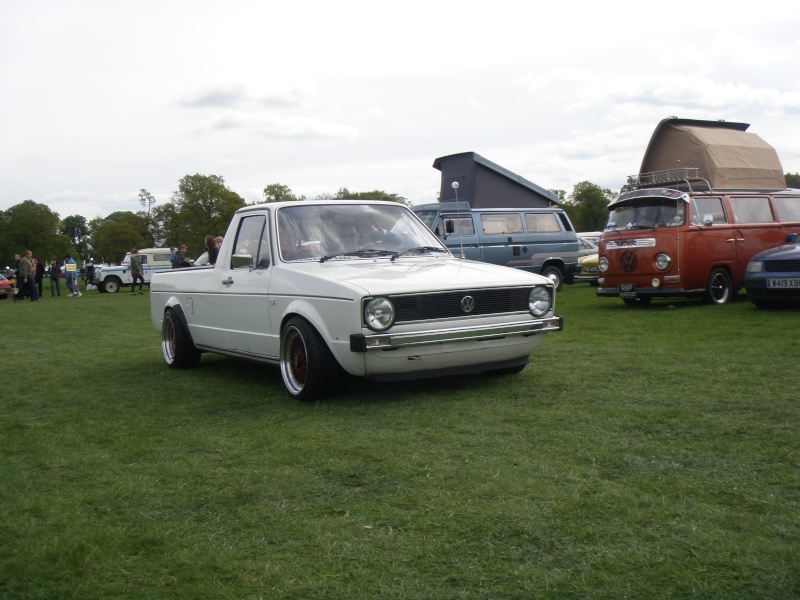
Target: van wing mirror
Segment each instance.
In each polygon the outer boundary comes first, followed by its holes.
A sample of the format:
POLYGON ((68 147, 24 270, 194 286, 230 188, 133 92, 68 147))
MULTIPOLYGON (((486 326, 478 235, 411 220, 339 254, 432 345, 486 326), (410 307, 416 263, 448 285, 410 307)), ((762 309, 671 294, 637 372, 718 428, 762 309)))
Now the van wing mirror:
POLYGON ((253 257, 248 254, 234 254, 231 258, 231 267, 234 269, 253 269, 253 257))
POLYGON ((709 227, 713 225, 713 215, 711 214, 704 214, 703 217, 702 222, 704 226, 709 227))
POLYGON ((792 234, 788 234, 785 238, 786 243, 796 243, 800 241, 800 233, 790 233, 792 234))

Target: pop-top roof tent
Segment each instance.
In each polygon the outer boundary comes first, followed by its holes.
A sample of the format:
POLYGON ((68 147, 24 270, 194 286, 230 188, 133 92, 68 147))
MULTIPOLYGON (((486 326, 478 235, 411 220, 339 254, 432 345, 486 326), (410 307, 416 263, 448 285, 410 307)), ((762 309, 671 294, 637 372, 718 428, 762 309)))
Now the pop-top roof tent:
POLYGON ((558 197, 553 193, 494 163, 473 152, 466 152, 436 158, 432 166, 441 171, 440 201, 468 201, 472 208, 532 208, 547 207, 553 204, 559 204, 558 197), (452 182, 458 182, 458 190, 453 189, 452 182))
POLYGON ((645 174, 697 168, 698 176, 707 180, 713 189, 760 190, 772 190, 785 189, 786 185, 782 167, 774 148, 757 135, 746 131, 750 125, 746 123, 684 119, 672 117, 662 120, 656 127, 644 155, 640 170, 640 181, 645 174))

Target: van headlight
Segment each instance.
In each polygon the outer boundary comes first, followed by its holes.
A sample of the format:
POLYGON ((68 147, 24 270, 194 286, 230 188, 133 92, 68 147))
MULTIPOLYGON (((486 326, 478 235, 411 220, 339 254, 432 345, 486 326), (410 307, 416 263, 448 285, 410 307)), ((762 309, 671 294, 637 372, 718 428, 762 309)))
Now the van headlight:
POLYGON ((661 253, 656 256, 655 261, 656 266, 659 270, 664 271, 670 267, 671 263, 671 258, 667 254, 661 253))
POLYGON ((598 270, 603 273, 604 273, 608 270, 609 264, 608 259, 604 256, 599 258, 598 263, 598 270))
POLYGON ((533 316, 537 317, 541 317, 548 313, 552 308, 552 296, 549 288, 541 286, 533 287, 529 294, 529 309, 533 316))
POLYGON ((369 300, 364 306, 363 314, 365 323, 368 328, 374 331, 384 331, 393 325, 395 317, 395 308, 392 302, 388 298, 382 297, 377 297, 369 300))

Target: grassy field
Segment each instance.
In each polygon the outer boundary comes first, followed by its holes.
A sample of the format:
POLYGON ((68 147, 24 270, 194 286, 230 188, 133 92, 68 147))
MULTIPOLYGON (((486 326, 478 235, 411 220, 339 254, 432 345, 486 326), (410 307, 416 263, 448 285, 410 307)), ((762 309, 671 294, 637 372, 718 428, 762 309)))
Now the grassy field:
POLYGON ((349 379, 339 397, 308 405, 287 398, 277 369, 206 354, 198 370, 181 372, 166 368, 148 314, 148 297, 87 292, 79 299, 56 298, 23 305, 1 300, 4 383, 0 427, 0 598, 429 598, 800 598, 800 427, 798 389, 800 310, 758 311, 742 297, 732 305, 712 308, 696 301, 656 302, 646 309, 628 309, 618 301, 595 298, 593 289, 581 283, 559 294, 557 312, 565 317, 565 331, 547 337, 521 376, 472 376, 392 385, 349 379))

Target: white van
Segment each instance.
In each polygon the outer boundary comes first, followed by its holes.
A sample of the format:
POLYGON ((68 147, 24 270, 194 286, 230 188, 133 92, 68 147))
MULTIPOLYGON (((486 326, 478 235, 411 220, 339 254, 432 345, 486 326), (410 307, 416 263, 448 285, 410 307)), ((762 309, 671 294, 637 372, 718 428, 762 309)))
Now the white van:
MULTIPOLYGON (((93 282, 101 292, 113 293, 118 292, 120 288, 129 286, 133 280, 130 271, 131 254, 129 251, 124 258, 121 264, 116 266, 96 266, 93 282)), ((146 248, 138 250, 142 261, 144 282, 149 286, 153 272, 171 269, 170 257, 171 253, 169 248, 146 248)))

